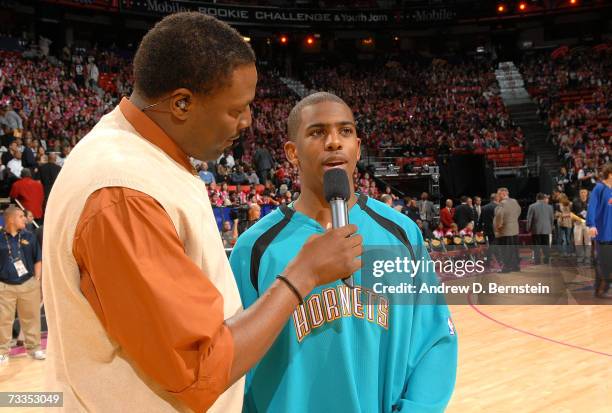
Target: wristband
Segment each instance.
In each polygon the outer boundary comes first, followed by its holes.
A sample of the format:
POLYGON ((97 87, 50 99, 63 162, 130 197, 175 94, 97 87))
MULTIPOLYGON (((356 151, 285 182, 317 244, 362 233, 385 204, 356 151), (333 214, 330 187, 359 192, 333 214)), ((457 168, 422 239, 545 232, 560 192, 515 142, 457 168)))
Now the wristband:
POLYGON ((298 300, 300 304, 304 304, 304 301, 302 297, 297 289, 286 277, 282 275, 279 275, 275 278, 279 279, 287 285, 298 299, 298 300))

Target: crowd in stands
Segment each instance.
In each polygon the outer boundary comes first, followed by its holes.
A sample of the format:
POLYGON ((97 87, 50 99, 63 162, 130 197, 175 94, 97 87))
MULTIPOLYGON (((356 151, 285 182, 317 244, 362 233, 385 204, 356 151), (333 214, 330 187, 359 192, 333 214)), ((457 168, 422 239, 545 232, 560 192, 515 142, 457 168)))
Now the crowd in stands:
POLYGON ((383 67, 356 67, 347 65, 330 68, 321 68, 304 76, 304 82, 312 89, 329 90, 343 97, 354 111, 360 134, 365 145, 371 150, 373 155, 398 157, 400 166, 435 162, 434 156, 455 153, 483 153, 497 150, 503 147, 522 147, 524 136, 520 128, 514 125, 500 97, 493 69, 489 64, 475 62, 454 64, 438 59, 430 61, 405 64, 389 62, 383 67))
MULTIPOLYGON (((354 112, 363 147, 375 154, 396 157, 398 165, 412 166, 435 161, 434 155, 455 153, 482 153, 510 148, 523 150, 524 133, 511 121, 500 97, 491 64, 486 62, 451 63, 435 59, 409 63, 389 62, 382 67, 352 66, 306 68, 301 76, 308 89, 332 91, 345 99, 354 112)), ((63 47, 60 56, 49 56, 44 44, 35 53, 0 51, 0 125, 2 129, 0 195, 8 196, 14 183, 23 178, 22 169, 28 169, 31 176, 43 180, 45 199, 58 170, 42 166, 49 164, 61 166, 73 147, 105 113, 132 91, 131 61, 114 52, 63 47)), ((524 62, 522 68, 525 78, 538 98, 541 112, 550 125, 552 139, 559 144, 560 153, 568 162, 564 172, 569 180, 559 179, 559 185, 576 180, 581 185, 594 184, 596 167, 609 159, 610 122, 611 54, 605 51, 583 50, 556 60, 540 56, 524 62), (585 101, 563 100, 563 93, 577 89, 592 91, 585 101)), ((275 207, 295 199, 301 188, 297 171, 285 158, 283 144, 286 139, 286 119, 298 98, 281 80, 273 69, 262 67, 260 73, 256 98, 252 105, 253 123, 234 147, 213 162, 192 161, 207 186, 213 206, 242 209, 255 218, 265 206, 275 207)), ((356 172, 353 178, 358 190, 392 205, 418 220, 417 199, 399 199, 390 188, 379 187, 368 172, 356 172)), ((480 229, 457 225, 456 234, 480 229)), ((449 224, 440 229, 424 227, 427 231, 442 230, 445 234, 454 229, 449 224)))
POLYGON ((539 107, 539 113, 550 130, 550 139, 558 148, 558 155, 565 165, 559 176, 560 185, 559 189, 563 191, 566 184, 572 195, 582 184, 578 181, 589 180, 591 188, 595 182, 593 174, 599 166, 610 161, 612 138, 612 44, 604 44, 594 47, 561 48, 551 53, 541 53, 525 58, 521 66, 521 70, 530 94, 534 97, 539 107))

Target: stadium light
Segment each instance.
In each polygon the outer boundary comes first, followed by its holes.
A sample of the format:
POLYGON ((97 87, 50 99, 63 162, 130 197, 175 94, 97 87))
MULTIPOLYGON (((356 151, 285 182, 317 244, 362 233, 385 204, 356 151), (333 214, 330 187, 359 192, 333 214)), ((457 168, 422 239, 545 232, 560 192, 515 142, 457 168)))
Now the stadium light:
POLYGON ((251 37, 245 36, 243 36, 244 41, 249 42, 251 41, 251 37))
POLYGON ((520 2, 518 6, 519 10, 522 12, 527 10, 527 4, 524 2, 520 2))
POLYGON ((310 46, 312 46, 313 45, 315 40, 314 39, 312 36, 307 36, 306 40, 306 44, 310 46))
POLYGON ((571 0, 569 1, 570 5, 574 6, 578 4, 578 0, 571 0))
POLYGON ((285 35, 281 35, 280 40, 279 38, 280 42, 280 43, 284 45, 288 43, 288 37, 285 35))
POLYGON ((499 13, 504 13, 506 11, 506 7, 505 4, 499 4, 497 7, 498 14, 499 13))

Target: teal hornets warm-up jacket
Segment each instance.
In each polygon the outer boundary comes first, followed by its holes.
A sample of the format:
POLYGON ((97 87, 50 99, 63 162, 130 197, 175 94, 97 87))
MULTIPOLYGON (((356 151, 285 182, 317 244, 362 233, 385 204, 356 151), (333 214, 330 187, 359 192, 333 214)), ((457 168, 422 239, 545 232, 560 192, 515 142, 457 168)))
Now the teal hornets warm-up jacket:
MULTIPOLYGON (((244 412, 311 413, 323 412, 348 413, 401 412, 418 413, 442 412, 448 403, 455 384, 457 360, 457 337, 447 306, 419 304, 418 298, 411 304, 394 304, 384 295, 375 294, 363 285, 360 271, 354 274, 356 289, 347 288, 341 281, 316 288, 305 299, 305 304, 298 306, 268 353, 247 375, 244 412)), ((269 214, 239 237, 230 259, 245 309, 249 307, 271 284, 297 254, 310 235, 324 233, 323 229, 315 220, 284 206, 269 214)), ((419 229, 410 219, 380 202, 362 195, 349 212, 349 221, 357 226, 366 246, 399 246, 410 252, 410 258, 430 260, 419 229)), ((437 284, 436 273, 420 273, 417 278, 437 284)))

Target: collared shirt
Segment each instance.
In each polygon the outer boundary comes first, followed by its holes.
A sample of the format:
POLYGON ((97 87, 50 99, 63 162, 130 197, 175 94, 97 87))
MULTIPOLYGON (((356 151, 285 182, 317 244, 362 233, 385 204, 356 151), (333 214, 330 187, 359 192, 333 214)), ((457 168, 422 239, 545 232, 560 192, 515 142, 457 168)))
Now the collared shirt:
MULTIPOLYGON (((223 311, 223 301, 218 291, 211 282, 184 252, 184 247, 169 216, 157 201, 148 195, 131 189, 119 187, 106 187, 95 192, 88 198, 75 231, 73 253, 81 272, 81 290, 110 336, 120 344, 122 348, 148 375, 165 389, 185 389, 171 393, 196 412, 208 409, 220 394, 219 390, 227 387, 233 356, 233 341, 229 329, 224 323, 214 324, 208 314, 223 311), (143 319, 163 319, 177 328, 162 331, 151 327, 151 323, 141 323, 143 319), (139 295, 147 306, 133 306, 133 295, 139 295), (202 385, 202 379, 215 386, 202 385), (103 259, 110 254, 113 260, 103 259), (98 254, 112 249, 112 253, 98 254)), ((161 149, 176 162, 195 174, 188 157, 164 131, 125 97, 119 105, 123 114, 140 135, 161 149)))
POLYGON ((42 254, 40 246, 35 235, 27 230, 23 230, 14 236, 8 233, 3 229, 0 233, 0 282, 15 285, 22 284, 34 275, 34 265, 42 260, 42 254), (19 277, 14 264, 14 259, 21 259, 29 273, 19 277))

